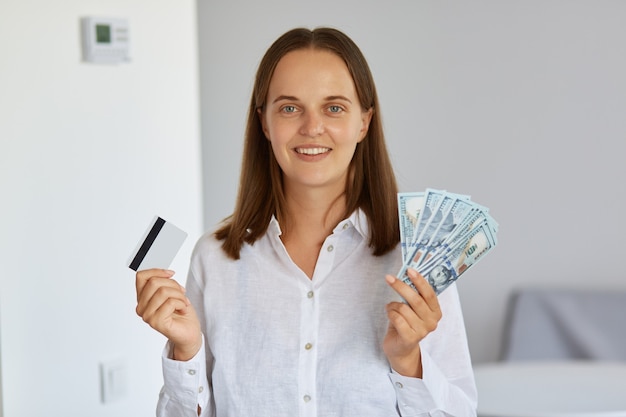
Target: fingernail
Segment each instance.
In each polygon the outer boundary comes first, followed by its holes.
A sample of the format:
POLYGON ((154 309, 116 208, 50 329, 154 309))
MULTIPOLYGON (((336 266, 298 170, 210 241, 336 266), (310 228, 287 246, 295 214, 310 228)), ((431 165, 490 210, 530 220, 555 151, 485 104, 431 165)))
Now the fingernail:
POLYGON ((164 270, 165 273, 171 276, 175 274, 175 271, 167 269, 168 270, 164 270))
POLYGON ((396 281, 396 278, 394 276, 390 275, 386 275, 385 278, 387 283, 392 284, 396 281))

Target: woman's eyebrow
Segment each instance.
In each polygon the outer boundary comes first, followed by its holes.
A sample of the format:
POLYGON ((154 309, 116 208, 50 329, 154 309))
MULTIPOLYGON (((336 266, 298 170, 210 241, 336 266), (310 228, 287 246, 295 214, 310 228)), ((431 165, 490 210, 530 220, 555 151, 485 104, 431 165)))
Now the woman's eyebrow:
POLYGON ((351 104, 352 102, 350 99, 342 95, 332 95, 334 96, 330 96, 326 97, 326 100, 329 101, 333 101, 340 100, 345 101, 351 104))
MULTIPOLYGON (((325 101, 334 101, 338 100, 345 101, 351 104, 353 104, 351 100, 345 96, 341 95, 333 95, 325 97, 325 101)), ((284 95, 280 95, 273 100, 272 103, 276 103, 280 101, 296 101, 300 100, 298 98, 294 96, 284 95)))
POLYGON ((280 95, 273 100, 272 103, 275 103, 281 101, 298 101, 298 98, 294 96, 282 95, 280 95))

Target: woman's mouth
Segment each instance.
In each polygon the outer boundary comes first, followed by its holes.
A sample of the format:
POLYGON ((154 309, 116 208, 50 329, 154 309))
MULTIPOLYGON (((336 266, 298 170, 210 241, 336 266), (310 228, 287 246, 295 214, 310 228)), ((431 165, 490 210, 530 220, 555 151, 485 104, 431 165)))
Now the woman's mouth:
POLYGON ((296 153, 301 154, 313 156, 322 154, 330 151, 331 149, 332 148, 320 147, 316 147, 314 148, 296 148, 294 149, 296 153))

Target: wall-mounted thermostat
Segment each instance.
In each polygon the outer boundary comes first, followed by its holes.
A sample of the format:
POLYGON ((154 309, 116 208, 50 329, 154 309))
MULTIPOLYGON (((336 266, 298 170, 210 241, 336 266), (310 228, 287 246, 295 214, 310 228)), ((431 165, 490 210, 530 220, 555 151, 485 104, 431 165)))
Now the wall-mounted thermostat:
POLYGON ((110 18, 85 17, 81 19, 82 28, 83 58, 86 62, 111 64, 130 61, 129 44, 129 25, 128 20, 124 19, 110 18))

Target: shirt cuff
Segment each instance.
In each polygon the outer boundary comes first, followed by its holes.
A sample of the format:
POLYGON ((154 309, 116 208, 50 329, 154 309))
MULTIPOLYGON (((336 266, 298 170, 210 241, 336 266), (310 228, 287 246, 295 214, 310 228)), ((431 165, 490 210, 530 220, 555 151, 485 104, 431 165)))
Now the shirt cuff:
POLYGON ((195 356, 187 361, 179 361, 171 359, 172 346, 168 340, 162 354, 162 366, 164 382, 163 390, 171 399, 187 406, 195 407, 198 405, 204 409, 207 405, 209 401, 209 387, 206 369, 206 359, 204 339, 201 348, 195 356))
POLYGON ((399 374, 393 369, 389 376, 396 392, 397 404, 398 409, 402 417, 409 417, 428 416, 430 411, 436 408, 434 401, 423 379, 408 377, 399 374))
POLYGON ((433 359, 422 349, 421 356, 423 373, 422 378, 415 378, 403 376, 392 369, 392 371, 389 375, 396 391, 397 403, 401 417, 430 415, 431 411, 437 409, 437 406, 435 398, 437 394, 447 382, 446 378, 442 375, 433 359))

